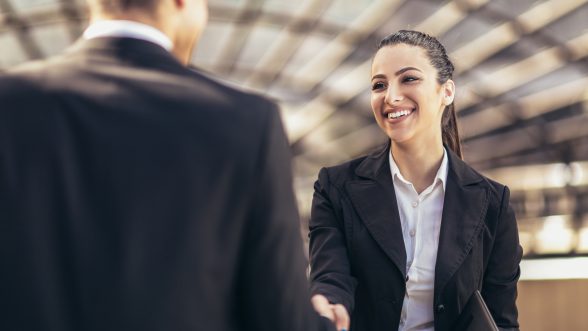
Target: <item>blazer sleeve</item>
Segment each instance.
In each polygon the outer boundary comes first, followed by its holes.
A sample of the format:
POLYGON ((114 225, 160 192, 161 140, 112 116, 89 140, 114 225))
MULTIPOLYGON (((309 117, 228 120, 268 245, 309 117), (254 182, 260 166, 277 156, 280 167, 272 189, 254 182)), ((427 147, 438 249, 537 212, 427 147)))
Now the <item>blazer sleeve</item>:
POLYGON ((509 202, 510 193, 508 187, 504 187, 501 203, 500 212, 496 229, 493 247, 489 259, 483 281, 482 294, 494 319, 501 330, 518 330, 518 313, 516 305, 517 291, 517 284, 520 274, 520 269, 519 265, 522 255, 522 248, 519 243, 517 224, 514 212, 509 202))
POLYGON ((318 179, 315 183, 309 228, 309 245, 311 290, 311 294, 321 294, 327 297, 330 302, 344 305, 350 314, 354 307, 354 293, 358 281, 351 274, 351 269, 342 216, 334 206, 340 198, 338 189, 330 185, 328 170, 324 167, 319 173, 318 179))
POLYGON ((253 191, 248 219, 245 225, 240 268, 238 272, 237 295, 239 319, 245 330, 272 331, 279 330, 290 331, 313 330, 335 330, 334 325, 318 315, 311 306, 308 281, 305 272, 307 265, 302 241, 300 225, 292 184, 290 148, 285 135, 277 107, 273 103, 269 103, 269 109, 262 143, 263 147, 259 155, 257 171, 257 184, 253 191))

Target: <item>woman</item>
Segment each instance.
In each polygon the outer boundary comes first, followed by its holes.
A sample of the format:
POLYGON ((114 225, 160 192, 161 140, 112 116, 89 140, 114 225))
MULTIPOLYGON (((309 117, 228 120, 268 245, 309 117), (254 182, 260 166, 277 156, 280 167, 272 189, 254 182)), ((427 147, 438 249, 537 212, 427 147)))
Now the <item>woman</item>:
POLYGON ((509 202, 509 189, 480 175, 462 161, 454 105, 455 86, 452 80, 453 68, 444 48, 435 38, 419 32, 402 30, 382 39, 372 63, 371 104, 377 124, 390 139, 389 144, 380 152, 320 171, 315 187, 310 223, 310 253, 313 302, 318 312, 338 321, 350 317, 352 331, 407 330, 451 330, 464 305, 476 289, 480 290, 498 326, 504 330, 518 330, 516 301, 521 254, 515 217, 509 202))

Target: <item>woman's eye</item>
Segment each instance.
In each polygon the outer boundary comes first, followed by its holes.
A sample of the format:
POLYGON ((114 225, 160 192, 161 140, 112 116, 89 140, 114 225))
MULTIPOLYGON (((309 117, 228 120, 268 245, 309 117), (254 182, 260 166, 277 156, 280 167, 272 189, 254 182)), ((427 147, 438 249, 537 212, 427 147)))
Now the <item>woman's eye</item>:
POLYGON ((381 82, 377 82, 372 85, 372 90, 378 90, 383 88, 384 86, 385 85, 381 82))
POLYGON ((417 77, 411 76, 407 76, 403 78, 403 82, 410 82, 408 83, 412 82, 417 81, 420 79, 417 77))

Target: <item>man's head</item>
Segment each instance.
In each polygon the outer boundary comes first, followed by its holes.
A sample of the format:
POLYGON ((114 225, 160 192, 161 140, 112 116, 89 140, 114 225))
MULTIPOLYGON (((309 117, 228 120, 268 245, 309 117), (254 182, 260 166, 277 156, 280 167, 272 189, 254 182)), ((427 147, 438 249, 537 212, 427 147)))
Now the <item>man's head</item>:
POLYGON ((129 20, 151 25, 165 33, 174 42, 174 54, 183 62, 187 64, 190 58, 191 52, 205 27, 208 17, 207 0, 88 0, 92 21, 105 20, 129 20))

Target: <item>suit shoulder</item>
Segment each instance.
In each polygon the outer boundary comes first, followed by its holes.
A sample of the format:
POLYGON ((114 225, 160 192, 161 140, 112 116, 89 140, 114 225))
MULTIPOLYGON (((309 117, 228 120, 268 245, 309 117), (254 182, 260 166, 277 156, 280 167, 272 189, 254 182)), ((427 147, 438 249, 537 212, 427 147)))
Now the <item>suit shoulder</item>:
POLYGON ((189 71, 193 78, 194 78, 202 84, 204 84, 219 94, 224 96, 225 100, 236 107, 233 108, 243 110, 249 112, 253 109, 256 111, 260 111, 275 110, 277 107, 276 102, 252 91, 248 91, 239 86, 226 81, 222 81, 217 77, 210 73, 194 68, 190 68, 189 71))
POLYGON ((39 83, 39 74, 35 71, 31 72, 22 70, 21 68, 17 68, 17 69, 4 72, 0 74, 0 97, 4 102, 7 100, 15 100, 24 97, 30 99, 32 95, 41 94, 41 87, 39 83))
POLYGON ((502 200, 505 190, 508 190, 507 186, 488 177, 482 174, 468 165, 472 172, 481 178, 481 183, 489 189, 491 195, 491 199, 499 202, 502 200))
POLYGON ((30 97, 34 92, 48 92, 52 74, 52 72, 64 73, 67 70, 62 70, 68 61, 64 61, 65 56, 63 54, 59 54, 45 59, 31 61, 23 63, 11 68, 0 74, 2 78, 2 84, 11 84, 10 88, 11 88, 13 92, 20 92, 24 93, 30 97))
POLYGON ((490 188, 491 193, 493 196, 497 201, 501 201, 504 195, 506 189, 507 191, 508 189, 509 188, 505 185, 489 178, 485 176, 481 175, 482 176, 484 180, 490 188))
POLYGON ((8 69, 2 73, 8 76, 16 77, 20 77, 22 79, 28 79, 38 81, 40 78, 45 77, 49 67, 53 64, 57 63, 62 56, 58 55, 46 59, 36 60, 25 62, 8 69))
POLYGON ((360 164, 370 156, 364 155, 364 156, 353 159, 337 165, 325 167, 321 169, 319 176, 319 181, 322 176, 326 176, 331 184, 341 187, 348 181, 357 178, 355 171, 360 164))

